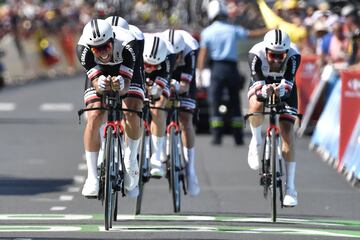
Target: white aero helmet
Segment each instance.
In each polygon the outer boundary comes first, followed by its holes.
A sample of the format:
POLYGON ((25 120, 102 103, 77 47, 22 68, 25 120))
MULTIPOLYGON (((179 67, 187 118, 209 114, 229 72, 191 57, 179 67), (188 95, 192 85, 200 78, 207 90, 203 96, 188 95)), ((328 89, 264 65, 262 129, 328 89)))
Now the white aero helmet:
POLYGON ((211 21, 215 18, 220 15, 227 15, 227 11, 226 7, 221 1, 217 0, 213 0, 208 3, 207 10, 208 19, 211 21))
POLYGON ((147 34, 145 38, 144 48, 143 53, 144 62, 145 62, 152 65, 157 65, 163 62, 165 59, 167 55, 167 48, 165 43, 160 37, 153 35, 147 34))
POLYGON ((185 43, 184 39, 182 35, 179 31, 172 29, 168 29, 166 32, 168 41, 173 45, 174 53, 177 54, 185 49, 185 43))
POLYGON ((105 19, 105 21, 106 21, 113 26, 116 26, 121 27, 125 29, 129 30, 129 25, 127 21, 123 18, 118 16, 111 16, 105 19))
POLYGON ((287 51, 290 47, 291 42, 289 37, 287 33, 286 32, 279 29, 274 29, 267 32, 264 37, 264 41, 266 49, 273 50, 271 51, 278 52, 283 52, 287 51))
POLYGON ((100 46, 107 42, 111 39, 113 38, 113 32, 112 28, 110 24, 104 20, 100 19, 94 19, 92 20, 86 24, 83 30, 83 35, 86 43, 89 47, 93 47, 100 46))

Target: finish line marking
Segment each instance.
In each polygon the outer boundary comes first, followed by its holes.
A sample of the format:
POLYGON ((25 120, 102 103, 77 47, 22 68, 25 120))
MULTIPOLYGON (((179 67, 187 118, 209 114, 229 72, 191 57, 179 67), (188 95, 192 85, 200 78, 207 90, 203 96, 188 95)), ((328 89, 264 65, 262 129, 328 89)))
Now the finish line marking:
MULTIPOLYGON (((360 238, 360 231, 344 230, 334 230, 312 229, 290 228, 257 227, 229 226, 196 226, 174 225, 122 225, 120 226, 114 226, 109 232, 206 232, 246 234, 256 234, 289 235, 312 236, 324 236, 348 238, 360 238)), ((0 232, 104 232, 105 230, 103 226, 95 225, 76 225, 72 226, 58 225, 7 225, 3 226, 0 226, 0 232)))
MULTIPOLYGON (((270 218, 258 217, 248 217, 234 216, 218 215, 214 216, 190 215, 134 215, 118 214, 118 221, 198 221, 221 222, 232 222, 255 223, 272 223, 270 218)), ((35 220, 39 221, 48 220, 63 220, 67 221, 86 220, 94 220, 103 221, 103 214, 92 214, 94 215, 87 214, 0 214, 0 221, 5 220, 35 220)), ((276 223, 288 223, 306 225, 338 226, 349 226, 360 227, 360 221, 354 220, 346 220, 324 219, 308 219, 278 218, 276 223)))

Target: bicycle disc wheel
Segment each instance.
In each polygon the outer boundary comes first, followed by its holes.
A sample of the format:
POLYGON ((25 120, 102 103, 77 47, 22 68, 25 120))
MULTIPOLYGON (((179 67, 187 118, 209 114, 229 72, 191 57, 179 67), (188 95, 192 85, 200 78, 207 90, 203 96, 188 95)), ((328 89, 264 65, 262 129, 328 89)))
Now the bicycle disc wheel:
POLYGON ((144 176, 147 174, 148 170, 148 165, 146 161, 150 161, 148 160, 146 155, 147 149, 147 147, 151 147, 149 145, 150 136, 146 136, 146 130, 144 129, 143 135, 142 137, 139 155, 139 163, 140 169, 138 186, 139 188, 139 193, 136 200, 136 204, 135 213, 136 215, 140 214, 141 210, 142 198, 144 186, 147 176, 144 176))
POLYGON ((114 208, 113 203, 114 200, 112 192, 113 192, 112 182, 111 175, 113 165, 114 157, 114 141, 112 133, 113 131, 113 127, 109 126, 107 129, 106 143, 105 152, 105 186, 104 191, 105 213, 105 229, 108 230, 112 227, 112 223, 113 211, 114 208))
POLYGON ((170 178, 173 201, 174 212, 176 213, 180 211, 180 204, 181 198, 179 172, 179 165, 180 161, 179 157, 178 140, 178 134, 176 134, 175 129, 173 126, 170 131, 170 178))
POLYGON ((276 222, 277 214, 277 208, 276 204, 277 200, 276 198, 277 184, 277 175, 276 171, 277 171, 276 167, 277 159, 277 151, 276 140, 275 129, 272 129, 270 135, 271 133, 270 146, 271 171, 272 181, 272 190, 271 207, 272 211, 271 218, 272 222, 276 222))

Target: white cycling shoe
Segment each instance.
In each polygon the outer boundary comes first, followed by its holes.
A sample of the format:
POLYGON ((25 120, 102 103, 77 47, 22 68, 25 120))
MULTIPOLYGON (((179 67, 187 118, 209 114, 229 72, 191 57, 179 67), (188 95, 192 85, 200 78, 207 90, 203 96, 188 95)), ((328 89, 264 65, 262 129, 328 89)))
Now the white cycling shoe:
POLYGON ((138 184, 139 178, 139 168, 138 163, 136 159, 132 161, 124 159, 125 171, 124 182, 126 190, 130 191, 134 189, 138 184))
POLYGON ((139 194, 139 189, 138 184, 134 189, 130 190, 128 190, 126 195, 131 198, 137 198, 139 194))
POLYGON ((151 165, 151 169, 150 172, 151 176, 155 177, 160 178, 164 176, 164 169, 163 169, 161 160, 157 160, 156 158, 156 154, 153 154, 150 160, 151 165))
POLYGON ((254 138, 252 138, 249 145, 248 158, 248 164, 250 168, 254 170, 258 170, 260 166, 260 160, 262 152, 262 148, 263 148, 262 144, 256 144, 254 138))
POLYGON ((198 181, 198 179, 196 175, 187 175, 187 188, 189 195, 193 197, 199 195, 200 191, 200 187, 198 181))
POLYGON ((190 169, 189 165, 187 165, 186 168, 186 174, 187 180, 186 178, 187 184, 187 190, 190 196, 194 197, 195 196, 199 195, 200 191, 200 187, 199 185, 198 178, 197 177, 194 169, 190 169))
POLYGON ((99 182, 97 178, 94 179, 90 178, 92 179, 87 178, 83 187, 82 191, 82 195, 86 197, 96 197, 98 196, 99 188, 99 182))
POLYGON ((298 203, 297 198, 297 194, 296 190, 290 189, 286 189, 286 193, 283 201, 283 205, 286 207, 295 207, 298 203))

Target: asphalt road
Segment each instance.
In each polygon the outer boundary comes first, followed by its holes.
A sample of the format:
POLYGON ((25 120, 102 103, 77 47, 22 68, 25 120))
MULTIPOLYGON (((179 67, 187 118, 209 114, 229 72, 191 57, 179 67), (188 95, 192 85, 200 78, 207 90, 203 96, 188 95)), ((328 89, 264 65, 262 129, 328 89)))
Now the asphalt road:
MULTIPOLYGON (((0 94, 0 239, 270 239, 360 239, 360 191, 352 187, 332 167, 325 163, 314 153, 308 150, 309 138, 296 139, 296 157, 298 164, 296 183, 299 196, 299 205, 295 208, 279 210, 279 218, 277 223, 270 223, 270 200, 263 198, 258 175, 247 166, 247 146, 235 147, 233 139, 227 136, 221 148, 210 146, 210 137, 206 135, 197 135, 196 140, 196 165, 201 186, 201 194, 197 197, 183 196, 181 214, 173 214, 170 196, 166 179, 151 180, 145 187, 142 212, 141 216, 133 216, 135 200, 128 198, 119 199, 120 220, 114 223, 114 228, 109 232, 103 232, 103 208, 98 200, 87 200, 81 196, 81 188, 86 175, 85 162, 83 158, 82 132, 85 122, 79 125, 76 111, 82 107, 83 80, 82 76, 61 79, 35 82, 24 86, 4 89, 0 94)), ((247 129, 246 143, 250 140, 249 129, 247 129)))

